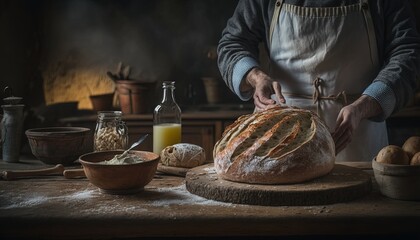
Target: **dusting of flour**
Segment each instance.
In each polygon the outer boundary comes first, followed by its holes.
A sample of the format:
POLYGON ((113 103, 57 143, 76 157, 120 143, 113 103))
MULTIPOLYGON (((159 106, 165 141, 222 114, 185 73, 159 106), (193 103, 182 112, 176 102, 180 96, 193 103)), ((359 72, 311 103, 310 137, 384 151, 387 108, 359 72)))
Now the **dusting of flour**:
POLYGON ((158 206, 181 205, 224 205, 228 206, 233 204, 229 203, 220 202, 212 200, 211 200, 192 194, 187 190, 185 184, 176 187, 156 189, 156 191, 160 192, 164 192, 171 193, 171 196, 175 196, 173 198, 167 199, 161 199, 150 202, 151 206, 158 206))
POLYGON ((69 206, 81 204, 87 204, 91 203, 94 207, 81 211, 93 213, 117 212, 126 213, 147 211, 147 208, 151 206, 156 207, 168 207, 174 205, 206 205, 213 206, 218 205, 222 206, 224 205, 228 206, 232 204, 206 199, 190 193, 186 188, 185 184, 173 187, 151 188, 147 188, 142 192, 136 195, 110 195, 103 193, 98 189, 89 188, 65 194, 61 196, 51 196, 37 192, 30 194, 18 194, 8 191, 0 191, 1 195, 0 199, 0 209, 18 209, 40 207, 46 204, 57 204, 60 206, 69 206), (2 201, 1 199, 7 199, 7 201, 2 201))
POLYGON ((16 195, 10 192, 2 192, 2 195, 12 200, 12 203, 4 206, 0 205, 0 209, 6 209, 21 208, 34 207, 45 203, 49 203, 55 201, 72 201, 72 202, 80 200, 85 200, 91 198, 95 194, 96 190, 90 190, 86 189, 86 190, 79 191, 68 195, 58 196, 53 197, 41 195, 40 193, 34 193, 28 196, 16 195))

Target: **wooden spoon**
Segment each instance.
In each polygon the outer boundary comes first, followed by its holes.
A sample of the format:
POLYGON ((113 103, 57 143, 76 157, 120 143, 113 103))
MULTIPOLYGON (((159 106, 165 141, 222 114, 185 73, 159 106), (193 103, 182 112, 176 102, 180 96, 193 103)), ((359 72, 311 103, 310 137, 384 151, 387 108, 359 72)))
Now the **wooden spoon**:
POLYGON ((80 169, 69 169, 65 170, 63 174, 66 179, 81 178, 85 178, 86 176, 83 168, 78 168, 80 169))
POLYGON ((34 170, 11 170, 3 171, 0 175, 2 179, 7 180, 12 180, 20 178, 25 178, 37 176, 58 175, 62 175, 64 171, 64 166, 61 164, 57 164, 56 166, 49 168, 40 169, 34 170))

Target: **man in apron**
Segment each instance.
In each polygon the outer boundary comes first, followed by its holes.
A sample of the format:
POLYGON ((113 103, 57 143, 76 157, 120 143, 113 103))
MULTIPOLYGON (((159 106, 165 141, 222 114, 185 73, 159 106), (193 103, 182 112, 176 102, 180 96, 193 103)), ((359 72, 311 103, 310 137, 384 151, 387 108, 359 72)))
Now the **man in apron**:
MULTIPOLYGON (((219 68, 228 86, 243 100, 253 97, 256 110, 262 110, 276 103, 308 109, 317 113, 330 129, 336 145, 337 161, 371 161, 381 148, 388 144, 385 120, 390 114, 405 105, 407 101, 402 95, 412 96, 418 84, 416 77, 419 66, 420 41, 413 20, 406 3, 399 3, 395 14, 409 23, 398 27, 399 33, 395 32, 393 37, 400 38, 404 32, 407 38, 392 48, 387 48, 386 44, 392 34, 380 28, 375 29, 372 15, 377 18, 381 16, 380 12, 391 13, 390 6, 382 6, 374 1, 361 0, 355 1, 325 1, 326 6, 308 6, 297 4, 303 1, 244 1, 239 3, 234 16, 229 21, 219 45, 219 68), (269 70, 265 72, 260 68, 256 59, 258 55, 257 40, 265 40, 270 58, 269 70), (387 49, 381 53, 381 60, 377 49, 387 49), (382 40, 377 41, 376 32, 381 36, 382 40), (385 46, 378 47, 378 42, 385 46)), ((387 22, 386 16, 382 16, 382 22, 387 22)))

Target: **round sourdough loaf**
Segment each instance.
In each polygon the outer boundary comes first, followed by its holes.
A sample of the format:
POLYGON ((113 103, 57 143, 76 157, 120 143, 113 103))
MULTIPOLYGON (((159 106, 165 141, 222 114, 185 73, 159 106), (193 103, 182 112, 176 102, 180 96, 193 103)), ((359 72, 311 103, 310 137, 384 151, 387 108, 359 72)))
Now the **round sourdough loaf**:
POLYGON ((304 182, 328 174, 334 166, 335 160, 335 146, 331 134, 326 126, 317 115, 310 111, 301 109, 277 106, 267 110, 239 117, 235 122, 226 128, 221 138, 215 145, 213 152, 215 170, 222 179, 239 182, 262 184, 283 184, 304 182))

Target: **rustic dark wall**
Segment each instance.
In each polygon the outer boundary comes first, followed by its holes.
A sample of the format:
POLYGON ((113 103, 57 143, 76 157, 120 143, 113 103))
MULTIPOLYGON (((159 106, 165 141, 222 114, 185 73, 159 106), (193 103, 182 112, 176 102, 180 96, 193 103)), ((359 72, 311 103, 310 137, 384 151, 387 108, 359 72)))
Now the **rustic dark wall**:
MULTIPOLYGON (((145 79, 160 82, 167 80, 177 81, 177 95, 181 103, 200 103, 205 102, 201 77, 206 76, 219 77, 215 60, 207 59, 207 51, 217 45, 221 32, 236 6, 237 0, 70 0, 52 1, 44 0, 4 0, 0 3, 1 13, 0 24, 3 35, 0 39, 1 62, 0 67, 2 74, 1 89, 8 84, 13 87, 15 95, 24 96, 28 104, 36 104, 44 100, 49 104, 55 102, 76 100, 86 103, 90 92, 111 87, 106 76, 106 70, 114 71, 120 61, 132 67, 131 79, 145 79), (42 96, 43 89, 49 93, 46 97, 42 96), (85 84, 90 85, 88 92, 85 84), (194 91, 188 91, 192 86, 194 91), (65 96, 69 91, 71 96, 65 96)), ((158 101, 158 95, 154 101, 158 101)))
POLYGON ((30 102, 34 104, 38 104, 43 101, 42 90, 42 82, 39 75, 38 69, 40 52, 40 44, 37 30, 37 12, 36 5, 28 1, 16 1, 2 0, 0 3, 0 46, 0 99, 4 99, 3 90, 6 86, 12 87, 14 96, 26 96, 26 102, 30 102), (29 92, 36 92, 37 96, 35 96, 29 92))

